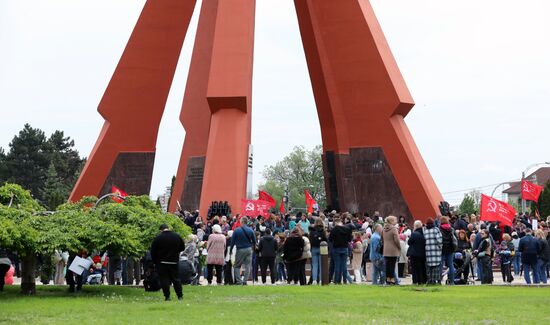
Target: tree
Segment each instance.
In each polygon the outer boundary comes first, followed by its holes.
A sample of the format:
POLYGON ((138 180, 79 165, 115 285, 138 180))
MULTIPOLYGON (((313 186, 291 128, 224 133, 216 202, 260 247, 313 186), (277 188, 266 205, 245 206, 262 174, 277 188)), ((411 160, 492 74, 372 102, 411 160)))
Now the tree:
POLYGON ((9 144, 10 150, 7 154, 5 160, 5 166, 7 173, 5 181, 18 184, 29 190, 37 198, 45 180, 46 171, 49 165, 49 159, 48 154, 45 149, 46 139, 44 132, 38 129, 32 128, 29 124, 25 124, 24 128, 13 139, 9 144))
POLYGON ((468 214, 468 215, 476 213, 479 209, 479 205, 477 204, 473 195, 469 194, 465 194, 465 195, 462 201, 459 206, 459 213, 462 214, 468 214))
POLYGON ((289 205, 292 207, 297 207, 301 208, 306 207, 304 191, 306 188, 321 207, 326 206, 326 197, 324 185, 324 179, 322 163, 322 146, 317 146, 310 150, 305 149, 302 145, 294 148, 292 152, 274 165, 267 167, 263 172, 266 182, 259 187, 272 195, 279 203, 288 185, 289 205))
POLYGON ((48 169, 46 174, 46 178, 44 186, 40 192, 43 202, 44 206, 51 211, 54 211, 57 207, 65 202, 68 195, 68 189, 66 185, 62 183, 56 171, 55 167, 53 163, 51 163, 48 169))
MULTIPOLYGON (((171 202, 173 190, 174 190, 175 180, 176 182, 176 177, 174 174, 171 180, 170 193, 170 194, 167 205, 169 207, 171 202)), ((159 206, 160 204, 160 198, 159 200, 159 206)))
POLYGON ((85 164, 85 159, 80 158, 78 151, 74 149, 75 142, 69 137, 65 137, 63 131, 56 130, 48 139, 45 148, 48 153, 50 162, 55 166, 56 172, 64 186, 68 189, 67 196, 77 180, 81 170, 85 164))
POLYGON ((545 187, 539 198, 539 210, 541 217, 543 220, 550 216, 550 182, 548 182, 545 187))
POLYGON ((38 201, 47 206, 44 189, 49 178, 52 174, 50 168, 53 163, 58 180, 59 193, 63 193, 64 200, 68 198, 69 193, 75 183, 84 164, 84 159, 79 157, 78 151, 74 150, 74 141, 64 135, 63 131, 55 131, 48 139, 42 130, 34 128, 26 123, 24 127, 13 139, 10 144, 10 151, 6 154, 0 147, 0 185, 6 182, 15 183, 27 188, 38 201))
POLYGON ((43 208, 31 197, 30 193, 18 185, 7 184, 0 188, 0 246, 18 254, 22 262, 22 280, 21 291, 25 294, 35 294, 35 281, 36 255, 41 254, 51 256, 56 248, 74 253, 82 249, 89 251, 108 251, 111 256, 141 257, 149 247, 161 224, 167 224, 176 232, 186 237, 192 231, 175 215, 163 213, 147 196, 129 197, 121 204, 106 200, 96 208, 90 207, 90 203, 96 202, 98 198, 86 197, 76 203, 66 203, 58 207, 55 213, 44 213, 43 208))
POLYGON ((0 148, 0 185, 2 184, 2 180, 6 180, 7 178, 7 174, 8 170, 6 164, 6 155, 4 150, 1 146, 0 148))

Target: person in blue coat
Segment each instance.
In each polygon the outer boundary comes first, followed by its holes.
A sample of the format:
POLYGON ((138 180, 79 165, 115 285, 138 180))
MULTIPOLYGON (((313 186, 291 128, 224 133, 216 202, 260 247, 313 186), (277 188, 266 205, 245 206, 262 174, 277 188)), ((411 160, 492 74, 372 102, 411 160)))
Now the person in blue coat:
POLYGON ((533 282, 537 285, 540 281, 539 275, 536 265, 537 267, 538 254, 540 249, 540 245, 538 240, 533 237, 531 229, 527 228, 525 231, 525 236, 520 240, 518 249, 521 253, 522 259, 522 263, 524 267, 524 278, 527 284, 532 284, 531 279, 530 272, 532 269, 533 275, 533 282))
POLYGON ((372 268, 373 272, 372 279, 372 285, 381 285, 385 283, 385 267, 384 258, 381 251, 382 239, 381 235, 382 233, 382 224, 376 224, 373 234, 371 238, 370 248, 370 259, 372 263, 372 268))

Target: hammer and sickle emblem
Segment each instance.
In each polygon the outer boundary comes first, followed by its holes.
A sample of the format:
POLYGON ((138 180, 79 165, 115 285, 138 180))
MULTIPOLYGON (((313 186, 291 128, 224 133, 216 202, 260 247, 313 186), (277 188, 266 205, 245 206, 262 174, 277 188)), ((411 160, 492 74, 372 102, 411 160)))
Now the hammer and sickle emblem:
POLYGON ((246 204, 245 210, 248 211, 254 211, 255 209, 254 204, 250 202, 246 204))
POLYGON ((490 200, 488 204, 488 210, 486 211, 491 212, 496 212, 497 208, 497 204, 494 200, 490 200))

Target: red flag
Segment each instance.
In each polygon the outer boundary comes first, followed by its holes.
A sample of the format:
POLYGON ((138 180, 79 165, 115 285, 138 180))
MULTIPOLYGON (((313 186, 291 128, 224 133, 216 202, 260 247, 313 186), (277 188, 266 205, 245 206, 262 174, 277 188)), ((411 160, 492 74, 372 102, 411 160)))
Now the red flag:
POLYGON ((504 202, 500 201, 488 196, 482 194, 481 203, 481 215, 480 220, 485 221, 500 221, 504 225, 513 226, 513 220, 516 214, 515 209, 510 205, 504 202))
POLYGON ((269 210, 271 206, 269 202, 260 200, 253 200, 241 199, 241 216, 247 216, 255 219, 259 215, 266 217, 270 216, 269 210))
POLYGON ((279 207, 279 212, 283 215, 284 215, 286 211, 285 209, 284 200, 284 196, 281 201, 280 208, 279 207))
POLYGON ((533 202, 538 202, 539 197, 544 188, 543 186, 540 186, 532 183, 525 180, 522 180, 522 197, 524 200, 535 201, 533 202))
POLYGON ((317 204, 307 189, 303 191, 305 191, 305 199, 307 207, 307 211, 308 213, 312 213, 313 211, 313 206, 317 204))
POLYGON ((271 207, 275 207, 276 206, 276 202, 273 197, 266 192, 261 190, 259 190, 259 196, 258 200, 269 202, 271 207))
POLYGON ((112 194, 115 194, 119 196, 113 196, 112 199, 114 202, 121 203, 125 200, 121 199, 128 196, 128 195, 126 192, 114 186, 112 186, 111 191, 112 194))

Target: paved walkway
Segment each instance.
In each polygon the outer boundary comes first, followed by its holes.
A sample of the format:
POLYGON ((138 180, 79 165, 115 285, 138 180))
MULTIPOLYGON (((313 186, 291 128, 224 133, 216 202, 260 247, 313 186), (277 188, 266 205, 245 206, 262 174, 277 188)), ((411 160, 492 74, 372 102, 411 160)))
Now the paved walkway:
MULTIPOLYGON (((509 284, 505 283, 503 280, 500 272, 495 272, 493 285, 509 286, 509 284)), ((514 280, 512 283, 513 286, 525 286, 526 284, 523 276, 514 276, 514 280)), ((404 278, 400 278, 400 285, 412 285, 412 278, 410 275, 404 278)), ((249 285, 256 285, 260 286, 264 284, 261 283, 249 281, 246 283, 249 285)), ((201 278, 200 284, 205 286, 208 285, 206 279, 201 278)), ((363 282, 361 283, 352 283, 355 285, 371 285, 371 282, 363 282)), ((14 284, 19 285, 21 282, 21 278, 14 278, 14 284)), ((36 280, 37 285, 42 285, 39 277, 36 280)), ((267 282, 270 286, 271 282, 269 276, 267 278, 267 282)), ((476 281, 474 285, 481 285, 481 281, 476 281)), ((285 283, 278 283, 275 285, 288 285, 285 283)), ((550 285, 546 284, 538 284, 544 286, 550 286, 550 285)), ((215 282, 215 277, 213 281, 215 282)), ((216 284, 212 284, 215 286, 216 284)))

